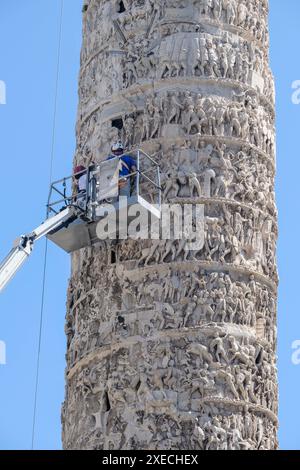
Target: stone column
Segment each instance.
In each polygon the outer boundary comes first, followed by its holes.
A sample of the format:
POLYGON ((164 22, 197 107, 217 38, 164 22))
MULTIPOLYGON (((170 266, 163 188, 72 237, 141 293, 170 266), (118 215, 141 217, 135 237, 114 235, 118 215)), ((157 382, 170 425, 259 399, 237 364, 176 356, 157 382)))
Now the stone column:
POLYGON ((72 449, 273 449, 277 447, 276 309, 277 275, 275 257, 277 230, 277 215, 274 198, 275 149, 273 78, 269 68, 268 0, 85 0, 83 10, 83 41, 80 76, 76 163, 86 164, 105 159, 114 140, 123 138, 128 150, 142 148, 160 163, 164 202, 180 204, 205 204, 205 244, 199 251, 186 251, 182 241, 120 241, 116 243, 103 242, 74 254, 68 298, 66 396, 62 415, 64 448, 72 449))

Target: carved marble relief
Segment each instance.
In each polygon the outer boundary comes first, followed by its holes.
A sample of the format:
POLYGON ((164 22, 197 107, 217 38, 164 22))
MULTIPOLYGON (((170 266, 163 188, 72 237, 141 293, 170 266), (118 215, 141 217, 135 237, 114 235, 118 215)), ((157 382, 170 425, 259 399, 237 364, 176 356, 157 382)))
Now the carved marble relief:
POLYGON ((163 203, 180 205, 201 203, 205 205, 205 242, 198 250, 187 250, 184 240, 135 240, 101 241, 96 247, 84 249, 72 255, 72 272, 68 292, 66 326, 67 346, 66 395, 62 413, 64 448, 69 449, 143 449, 260 450, 277 448, 277 372, 276 365, 277 269, 276 265, 277 213, 274 190, 276 144, 275 139, 274 86, 269 64, 268 0, 112 0, 83 0, 83 33, 75 162, 86 165, 107 158, 113 140, 122 139, 128 151, 141 147, 160 163, 163 203))

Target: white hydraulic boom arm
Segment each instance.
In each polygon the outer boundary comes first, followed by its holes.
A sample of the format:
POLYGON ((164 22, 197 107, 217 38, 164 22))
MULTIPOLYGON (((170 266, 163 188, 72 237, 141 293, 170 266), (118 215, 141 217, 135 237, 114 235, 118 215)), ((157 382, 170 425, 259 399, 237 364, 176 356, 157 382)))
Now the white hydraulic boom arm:
POLYGON ((42 224, 29 234, 22 236, 15 241, 13 249, 10 252, 0 265, 0 292, 3 290, 28 258, 32 252, 34 243, 38 240, 69 220, 76 218, 76 210, 73 206, 69 206, 58 214, 48 219, 42 224))

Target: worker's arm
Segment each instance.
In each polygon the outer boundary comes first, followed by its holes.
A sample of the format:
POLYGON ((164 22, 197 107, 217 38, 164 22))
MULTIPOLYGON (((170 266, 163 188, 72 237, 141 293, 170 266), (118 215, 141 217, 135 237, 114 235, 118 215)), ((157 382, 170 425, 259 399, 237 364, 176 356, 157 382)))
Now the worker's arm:
POLYGON ((121 161, 124 163, 128 170, 130 174, 136 171, 137 169, 137 163, 135 159, 129 155, 125 155, 121 157, 121 161))
POLYGON ((3 290, 30 255, 33 249, 34 242, 46 235, 66 222, 70 219, 73 219, 76 214, 76 209, 71 206, 63 210, 63 211, 48 219, 31 233, 20 237, 15 243, 13 248, 0 265, 0 292, 3 290))

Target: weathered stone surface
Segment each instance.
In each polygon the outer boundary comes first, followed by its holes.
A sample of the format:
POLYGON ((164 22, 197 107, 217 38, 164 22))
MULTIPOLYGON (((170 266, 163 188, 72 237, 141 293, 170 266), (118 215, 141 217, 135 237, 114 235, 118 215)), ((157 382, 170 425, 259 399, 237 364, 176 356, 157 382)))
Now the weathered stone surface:
POLYGON ((66 332, 68 336, 66 397, 62 412, 64 448, 69 449, 272 449, 277 447, 276 308, 277 275, 275 257, 277 233, 277 214, 274 195, 275 149, 273 77, 268 66, 268 0, 126 0, 121 1, 85 0, 83 11, 83 43, 82 47, 76 161, 84 164, 105 158, 114 139, 123 138, 128 149, 143 148, 161 164, 164 201, 179 204, 201 202, 205 204, 205 244, 200 251, 185 251, 180 241, 125 241, 116 243, 102 242, 97 247, 85 249, 73 255, 72 274, 69 290, 66 332))

